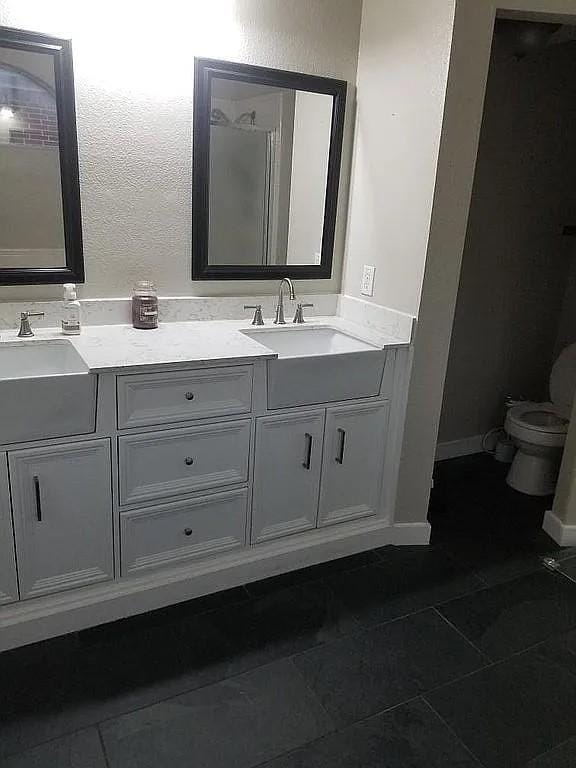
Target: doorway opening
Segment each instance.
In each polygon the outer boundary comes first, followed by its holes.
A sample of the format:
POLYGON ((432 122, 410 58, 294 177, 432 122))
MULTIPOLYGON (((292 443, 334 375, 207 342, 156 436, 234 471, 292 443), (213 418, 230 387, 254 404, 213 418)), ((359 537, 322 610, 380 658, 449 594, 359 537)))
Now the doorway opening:
POLYGON ((498 19, 495 26, 478 153, 445 386, 429 515, 433 541, 458 548, 469 546, 507 555, 522 551, 549 554, 556 546, 541 529, 545 512, 552 507, 555 483, 576 385, 576 346, 566 353, 576 342, 576 110, 576 26, 498 19))

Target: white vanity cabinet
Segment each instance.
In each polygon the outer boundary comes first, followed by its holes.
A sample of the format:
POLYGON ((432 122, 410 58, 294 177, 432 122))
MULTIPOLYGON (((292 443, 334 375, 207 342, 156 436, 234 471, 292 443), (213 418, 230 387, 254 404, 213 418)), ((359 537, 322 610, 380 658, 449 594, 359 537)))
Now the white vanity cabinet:
POLYGON ((322 448, 325 414, 324 409, 311 413, 299 413, 261 418, 257 420, 252 525, 252 542, 259 542, 285 535, 305 531, 316 527, 322 456, 322 448))
POLYGON ((6 453, 0 453, 0 605, 18 600, 18 593, 14 544, 10 503, 9 488, 6 453))
POLYGON ((389 404, 386 400, 364 403, 330 407, 310 413, 295 413, 257 419, 252 529, 252 542, 256 543, 322 526, 378 514, 386 446, 389 404))
POLYGON ((332 353, 278 359, 226 356, 213 362, 120 366, 97 374, 94 432, 52 437, 26 432, 26 440, 0 444, 0 651, 70 630, 157 608, 396 541, 402 536, 423 543, 428 532, 395 530, 392 518, 404 403, 401 392, 408 363, 408 355, 388 348, 358 360, 353 354, 332 353), (272 397, 280 380, 284 390, 281 403, 272 397), (289 387, 285 375, 298 376, 297 385, 289 387), (314 385, 305 377, 317 373, 314 385), (366 364, 373 367, 368 382, 366 364))
POLYGON ((375 402, 327 408, 319 513, 319 525, 327 525, 376 514, 381 493, 386 444, 389 406, 387 402, 375 402))
POLYGON ((89 441, 15 451, 8 454, 12 492, 13 514, 21 598, 26 599, 104 581, 113 577, 112 506, 110 444, 108 438, 89 441))

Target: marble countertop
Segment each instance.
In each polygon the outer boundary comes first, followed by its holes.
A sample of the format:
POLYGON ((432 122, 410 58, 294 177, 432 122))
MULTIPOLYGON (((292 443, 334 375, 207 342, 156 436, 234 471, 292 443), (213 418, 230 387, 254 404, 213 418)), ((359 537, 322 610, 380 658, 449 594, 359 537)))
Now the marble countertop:
MULTIPOLYGON (((245 320, 239 321, 196 321, 161 323, 157 330, 137 330, 128 325, 84 326, 80 336, 63 336, 58 328, 37 329, 32 339, 18 339, 15 330, 0 333, 0 344, 15 341, 32 344, 36 341, 68 338, 78 352, 91 373, 118 372, 126 369, 139 369, 157 366, 184 367, 191 364, 198 365, 241 363, 277 358, 278 354, 240 332, 253 327, 245 320)), ((313 318, 299 329, 327 327, 339 330, 381 348, 405 346, 411 342, 375 330, 337 316, 313 318)), ((270 322, 265 327, 276 328, 270 322)))

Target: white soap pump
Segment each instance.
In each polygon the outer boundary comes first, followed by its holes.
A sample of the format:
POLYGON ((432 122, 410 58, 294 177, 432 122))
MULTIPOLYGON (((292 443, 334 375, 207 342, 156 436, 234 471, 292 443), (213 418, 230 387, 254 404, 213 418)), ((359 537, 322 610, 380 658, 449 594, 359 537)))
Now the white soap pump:
POLYGON ((76 288, 75 284, 64 284, 64 296, 62 320, 61 322, 62 328, 63 335, 79 335, 81 330, 81 310, 80 303, 77 299, 76 288))

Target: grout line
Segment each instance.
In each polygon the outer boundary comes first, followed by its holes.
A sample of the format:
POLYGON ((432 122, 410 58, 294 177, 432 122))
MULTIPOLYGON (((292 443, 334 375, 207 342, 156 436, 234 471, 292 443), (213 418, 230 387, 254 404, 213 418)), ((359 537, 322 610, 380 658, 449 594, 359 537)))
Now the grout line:
POLYGON ((333 737, 343 733, 384 714, 391 712, 396 709, 420 700, 421 696, 415 696, 400 703, 395 704, 380 711, 371 714, 328 733, 310 740, 298 746, 281 753, 274 757, 267 759, 263 762, 257 764, 252 768, 264 768, 276 760, 290 756, 305 748, 308 748, 321 741, 327 738, 333 737))
POLYGON ((102 733, 99 724, 96 724, 96 728, 101 746, 102 751, 106 768, 110 768, 110 764, 109 762, 106 748, 102 733))
POLYGON ((486 768, 485 765, 472 751, 440 713, 422 696, 421 699, 431 712, 435 715, 454 737, 459 744, 461 744, 464 749, 479 767, 480 768, 486 768))
POLYGON ((573 735, 555 745, 551 748, 532 757, 529 762, 528 767, 534 761, 542 757, 548 756, 568 743, 572 741, 576 741, 576 735, 573 735))
MULTIPOLYGON (((5 759, 91 727, 97 727, 101 739, 100 724, 140 711, 183 695, 204 689, 236 678, 272 664, 293 659, 316 648, 325 647, 383 626, 432 610, 459 634, 489 662, 486 666, 429 690, 421 695, 394 705, 379 712, 375 713, 330 733, 334 733, 420 698, 428 695, 442 688, 453 684, 531 651, 549 640, 553 635, 538 641, 527 647, 516 651, 503 659, 493 660, 473 643, 456 627, 438 611, 438 607, 459 599, 484 591, 484 588, 473 590, 438 604, 422 607, 394 618, 368 625, 362 623, 350 612, 357 625, 351 632, 347 632, 326 642, 318 642, 303 650, 274 658, 249 666, 234 674, 215 679, 202 685, 184 689, 178 692, 146 703, 139 706, 102 719, 85 723, 79 728, 64 732, 56 736, 25 747, 5 756, 5 759)), ((329 584, 325 583, 325 575, 317 579, 299 584, 288 584, 280 589, 289 589, 321 582, 325 584, 338 605, 349 611, 329 584)), ((189 618, 196 618, 224 611, 230 608, 245 605, 246 601, 235 601, 230 604, 213 608, 194 614, 189 618)), ((358 570, 377 563, 368 564, 335 572, 337 574, 358 570)), ((251 602, 266 595, 253 596, 248 592, 246 585, 242 585, 251 602)), ((486 587, 492 589, 503 585, 499 584, 486 587)), ((526 574, 517 578, 523 578, 531 574, 526 574)), ((573 630, 575 625, 564 632, 573 630)), ((570 577, 562 574, 566 578, 573 581, 570 577)))
POLYGON ((451 621, 440 612, 436 606, 433 609, 437 616, 450 627, 469 645, 477 652, 479 653, 482 658, 486 662, 485 667, 493 664, 493 660, 479 647, 470 639, 451 621))

